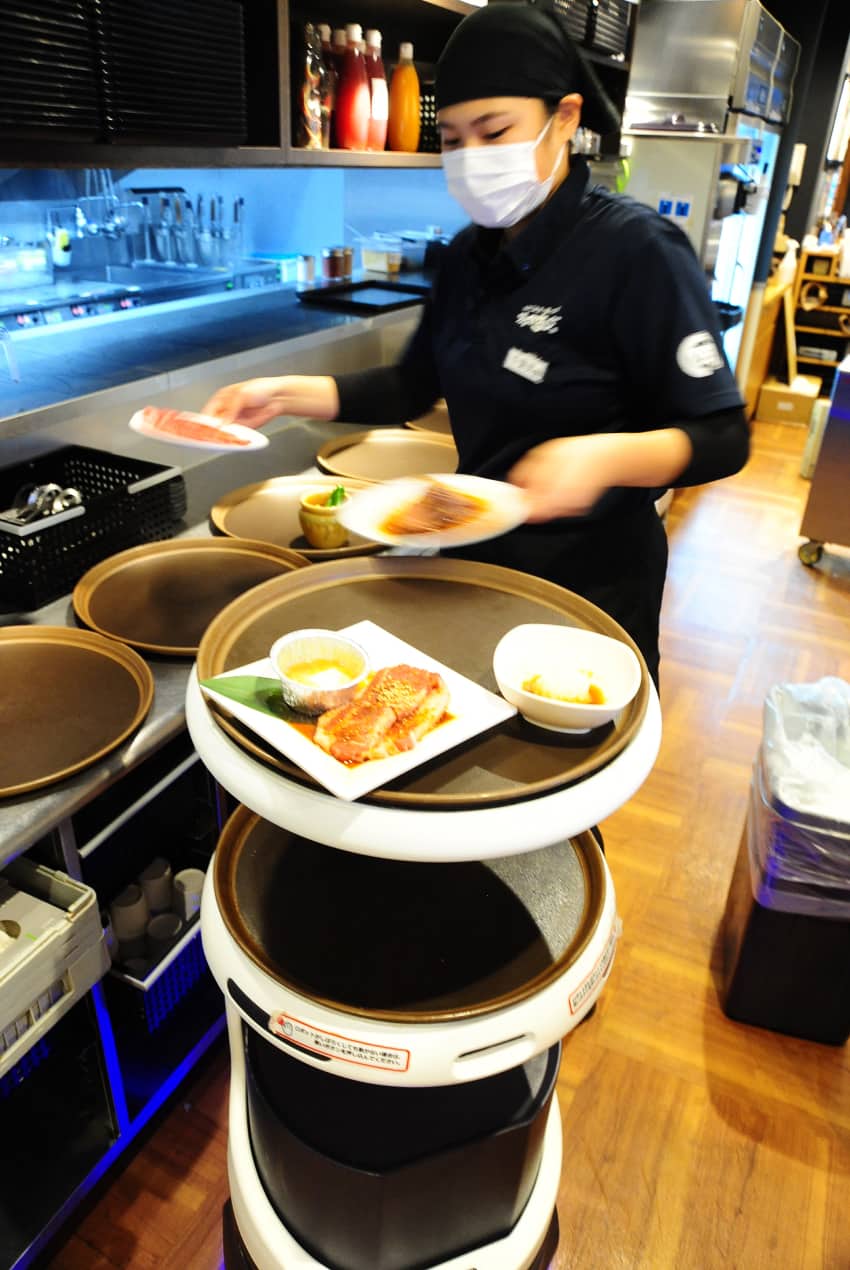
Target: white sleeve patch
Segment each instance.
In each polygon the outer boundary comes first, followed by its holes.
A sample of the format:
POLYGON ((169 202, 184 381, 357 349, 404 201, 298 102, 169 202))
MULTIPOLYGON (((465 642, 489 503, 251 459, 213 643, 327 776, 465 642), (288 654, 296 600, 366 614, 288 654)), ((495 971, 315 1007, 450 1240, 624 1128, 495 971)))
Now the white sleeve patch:
POLYGON ((709 331, 700 331, 685 337, 679 345, 676 354, 676 360, 681 372, 693 378, 703 378, 708 377, 724 366, 725 362, 714 338, 709 331))

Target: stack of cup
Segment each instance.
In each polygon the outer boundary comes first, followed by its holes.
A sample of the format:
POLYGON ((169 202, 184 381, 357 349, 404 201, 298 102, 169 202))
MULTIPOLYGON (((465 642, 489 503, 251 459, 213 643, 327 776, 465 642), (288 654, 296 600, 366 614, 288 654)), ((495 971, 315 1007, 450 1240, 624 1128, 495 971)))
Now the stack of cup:
POLYGON ((143 956, 146 948, 145 936, 149 915, 148 902, 141 886, 134 882, 123 889, 111 903, 109 911, 113 932, 118 944, 120 959, 125 961, 143 956))
POLYGON ((117 942, 117 957, 126 967, 131 961, 133 973, 141 977, 170 950, 185 926, 194 919, 199 911, 205 873, 199 868, 185 868, 173 876, 169 860, 157 856, 139 875, 136 882, 127 886, 113 901, 108 911, 114 937, 117 942))

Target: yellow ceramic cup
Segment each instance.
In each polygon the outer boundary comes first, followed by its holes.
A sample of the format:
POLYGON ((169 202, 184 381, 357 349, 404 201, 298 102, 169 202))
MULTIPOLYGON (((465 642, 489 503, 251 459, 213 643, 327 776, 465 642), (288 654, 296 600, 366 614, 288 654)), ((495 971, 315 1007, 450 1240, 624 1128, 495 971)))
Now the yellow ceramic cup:
POLYGON ((347 529, 336 519, 339 508, 347 499, 347 493, 342 503, 328 507, 328 500, 333 490, 310 490, 301 497, 299 509, 299 518, 303 534, 311 546, 319 550, 324 549, 328 550, 344 546, 348 539, 347 529))

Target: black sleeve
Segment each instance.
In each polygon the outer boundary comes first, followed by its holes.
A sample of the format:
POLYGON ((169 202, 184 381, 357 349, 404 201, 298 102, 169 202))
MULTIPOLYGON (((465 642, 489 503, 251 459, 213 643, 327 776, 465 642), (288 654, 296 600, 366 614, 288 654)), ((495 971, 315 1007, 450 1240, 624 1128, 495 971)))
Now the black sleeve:
POLYGON ((678 422, 673 425, 686 433, 691 441, 693 454, 688 466, 671 485, 676 488, 698 485, 732 475, 744 466, 749 456, 750 432, 743 408, 737 407, 705 416, 697 420, 678 422))
POLYGON ((680 486, 706 483, 738 471, 748 457, 749 435, 741 395, 722 349, 722 341, 704 273, 685 234, 658 216, 637 225, 624 249, 621 277, 611 312, 611 332, 623 373, 628 409, 637 431, 677 426, 688 434, 693 448, 693 458, 675 484, 680 486))
POLYGON ((428 298, 420 322, 398 364, 342 374, 335 378, 340 400, 339 420, 376 424, 400 424, 424 414, 442 395, 433 349, 432 326, 432 300, 428 298))

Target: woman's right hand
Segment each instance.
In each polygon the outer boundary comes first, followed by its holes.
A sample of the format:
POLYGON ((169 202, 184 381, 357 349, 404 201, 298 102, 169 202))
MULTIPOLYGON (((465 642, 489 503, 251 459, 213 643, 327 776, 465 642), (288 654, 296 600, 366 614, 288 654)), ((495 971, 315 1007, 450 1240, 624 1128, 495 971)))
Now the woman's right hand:
POLYGON ((294 376, 289 376, 252 379, 225 386, 217 391, 203 408, 203 413, 222 420, 255 428, 280 415, 297 415, 320 419, 331 420, 337 416, 339 409, 339 398, 334 378, 327 376, 294 376))

